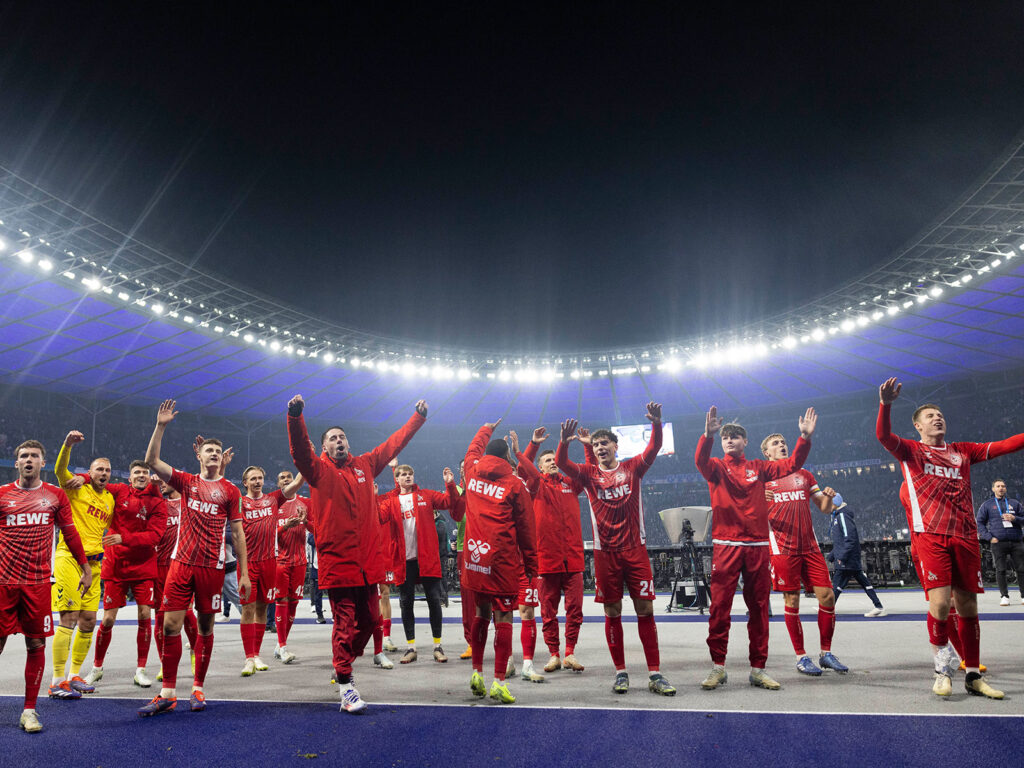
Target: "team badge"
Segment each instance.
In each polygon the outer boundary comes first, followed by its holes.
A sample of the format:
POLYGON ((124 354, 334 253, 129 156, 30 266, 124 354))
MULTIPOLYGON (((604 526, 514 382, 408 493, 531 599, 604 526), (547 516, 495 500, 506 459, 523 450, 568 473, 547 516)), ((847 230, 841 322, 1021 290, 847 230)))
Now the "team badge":
POLYGON ((801 476, 797 476, 794 480, 794 484, 798 487, 802 487, 803 486, 805 482, 803 477, 801 476))
POLYGON ((960 454, 956 453, 951 453, 950 458, 951 462, 956 466, 960 466, 962 462, 962 458, 960 454))
POLYGON ((219 501, 221 497, 221 492, 216 489, 211 492, 211 498, 216 501, 219 501))

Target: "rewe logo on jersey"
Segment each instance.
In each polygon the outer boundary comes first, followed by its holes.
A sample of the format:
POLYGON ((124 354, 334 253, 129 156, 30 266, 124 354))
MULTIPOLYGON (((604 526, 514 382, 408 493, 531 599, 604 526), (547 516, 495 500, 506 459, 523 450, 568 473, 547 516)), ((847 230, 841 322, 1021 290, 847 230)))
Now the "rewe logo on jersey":
POLYGON ((210 514, 216 514, 220 509, 220 505, 209 502, 202 501, 193 497, 188 499, 187 507, 195 511, 210 514))
POLYGON ((491 546, 488 542, 482 541, 478 541, 474 539, 469 539, 466 543, 467 548, 471 553, 472 562, 479 563, 482 555, 485 555, 490 552, 491 546))
POLYGON ((597 488, 597 498, 604 500, 616 500, 625 498, 630 495, 631 487, 629 483, 609 488, 597 488))
POLYGON ((6 523, 8 526, 23 525, 41 525, 50 523, 50 512, 42 513, 28 513, 10 514, 6 515, 6 523))
POLYGON ((962 479, 961 471, 959 467, 949 467, 937 466, 929 463, 925 463, 923 468, 924 474, 953 479, 962 479))
POLYGON ((474 477, 467 482, 467 490, 473 491, 480 494, 491 497, 499 501, 503 499, 506 489, 498 484, 488 483, 474 477))
POLYGON ((806 501, 807 498, 805 490, 801 490, 797 491, 790 491, 773 493, 773 501, 776 503, 783 503, 793 501, 806 501))

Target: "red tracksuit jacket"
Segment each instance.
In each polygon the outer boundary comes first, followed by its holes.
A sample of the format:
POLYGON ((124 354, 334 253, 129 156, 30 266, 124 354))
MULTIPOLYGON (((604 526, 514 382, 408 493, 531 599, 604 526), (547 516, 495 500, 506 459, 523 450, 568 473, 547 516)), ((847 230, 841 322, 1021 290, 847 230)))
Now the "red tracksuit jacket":
POLYGON ((542 474, 533 463, 538 451, 538 445, 531 441, 524 452, 517 456, 519 470, 533 499, 537 536, 538 574, 576 573, 584 571, 584 557, 579 496, 583 491, 582 485, 561 474, 542 474))
POLYGON ((139 491, 130 484, 110 483, 106 486, 115 498, 114 513, 109 525, 108 534, 121 534, 122 544, 105 547, 101 573, 102 580, 138 581, 157 578, 157 555, 156 548, 166 527, 167 506, 156 482, 139 491))
POLYGON ((405 425, 372 451, 358 456, 349 455, 342 463, 336 465, 325 453, 318 457, 313 453, 303 416, 287 416, 291 457, 311 488, 311 504, 310 515, 315 533, 319 571, 319 585, 321 589, 370 585, 382 582, 384 575, 384 560, 381 548, 381 535, 373 480, 408 443, 426 418, 415 412, 405 425))
MULTIPOLYGON (((416 518, 417 558, 421 577, 442 578, 439 551, 439 545, 433 512, 437 509, 449 509, 452 505, 452 496, 459 496, 455 484, 451 483, 446 488, 446 494, 428 489, 420 489, 417 485, 413 485, 414 505, 416 518)), ((384 545, 385 562, 389 564, 388 570, 394 570, 397 583, 404 583, 406 570, 406 549, 401 504, 401 494, 397 489, 377 498, 381 524, 385 526, 383 534, 389 539, 384 545)))
POLYGON ((466 524, 462 579, 472 591, 495 595, 509 596, 518 594, 522 569, 530 576, 537 574, 536 535, 532 503, 528 490, 506 460, 484 454, 484 450, 491 437, 492 429, 485 426, 480 429, 469 447, 465 459, 466 489, 466 524))
POLYGON ((767 543, 769 539, 768 503, 765 498, 764 481, 782 479, 800 469, 808 457, 811 443, 801 437, 797 442, 792 455, 780 461, 728 457, 714 458, 710 456, 713 444, 712 439, 702 435, 697 446, 695 464, 708 483, 712 509, 712 537, 714 543, 767 543))

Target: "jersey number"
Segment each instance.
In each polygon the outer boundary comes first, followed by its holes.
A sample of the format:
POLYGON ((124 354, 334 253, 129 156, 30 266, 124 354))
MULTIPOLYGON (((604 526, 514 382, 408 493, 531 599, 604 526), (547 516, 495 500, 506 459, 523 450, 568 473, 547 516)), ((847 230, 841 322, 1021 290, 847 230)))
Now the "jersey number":
POLYGON ((640 597, 651 598, 655 597, 654 583, 653 579, 649 580, 641 581, 640 586, 640 597))
POLYGON ((43 622, 43 631, 47 633, 51 632, 52 624, 52 616, 49 614, 45 614, 43 622))
POLYGON ((214 611, 221 610, 221 594, 216 594, 211 597, 211 606, 214 611))
POLYGON ((529 603, 539 603, 538 594, 538 588, 528 588, 525 590, 526 602, 529 603))

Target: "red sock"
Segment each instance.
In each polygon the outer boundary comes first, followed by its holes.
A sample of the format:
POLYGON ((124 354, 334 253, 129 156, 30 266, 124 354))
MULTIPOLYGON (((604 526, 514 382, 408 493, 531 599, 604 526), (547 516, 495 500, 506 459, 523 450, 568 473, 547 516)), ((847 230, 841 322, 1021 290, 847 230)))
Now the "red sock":
POLYGON ((287 617, 288 615, 287 625, 289 635, 290 631, 293 626, 294 626, 298 603, 297 601, 290 601, 288 604, 287 617))
POLYGON ((605 629, 606 639, 616 671, 620 671, 625 669, 624 653, 621 616, 613 617, 605 616, 605 629))
POLYGON ((276 605, 275 621, 278 645, 283 647, 287 645, 287 640, 290 628, 290 618, 289 609, 290 603, 278 601, 276 605))
POLYGON ((959 617, 955 609, 951 606, 948 622, 948 629, 949 641, 951 642, 961 659, 965 658, 964 646, 960 634, 960 628, 959 617))
POLYGON ((386 637, 390 637, 392 624, 392 619, 383 619, 383 635, 386 637))
POLYGON ((648 666, 649 671, 657 671, 660 667, 660 658, 657 629, 654 615, 648 615, 646 616, 638 616, 638 633, 644 650, 646 662, 648 666))
POLYGON ((930 641, 932 645, 939 647, 944 647, 948 641, 948 620, 941 620, 937 619, 929 612, 927 616, 927 622, 930 641))
POLYGON ((962 644, 965 667, 970 668, 978 668, 980 664, 980 624, 977 616, 968 618, 960 616, 959 621, 959 638, 962 644))
POLYGON ((383 652, 383 619, 378 619, 373 629, 372 633, 374 652, 374 656, 383 652))
POLYGON ((175 635, 165 635, 163 643, 162 670, 164 678, 162 682, 163 687, 172 688, 176 688, 176 678, 178 667, 182 653, 182 645, 180 633, 175 635))
POLYGON ((473 621, 472 630, 472 662, 474 671, 482 671, 483 660, 489 627, 488 619, 479 616, 475 616, 473 621))
POLYGON ((565 655, 568 656, 574 655, 574 646, 571 646, 567 644, 565 648, 565 655))
POLYGON ((536 646, 537 634, 536 619, 522 620, 521 631, 521 642, 524 661, 533 659, 536 646))
POLYGON ((184 631, 189 642, 194 650, 197 642, 198 632, 198 627, 196 615, 191 610, 187 610, 184 619, 184 631))
POLYGON ((258 621, 252 626, 254 627, 253 648, 255 656, 259 656, 266 630, 265 622, 258 621))
POLYGON ((785 623, 791 639, 792 644, 797 655, 802 656, 806 654, 803 633, 802 624, 798 610, 785 607, 784 612, 785 623))
POLYGON ((137 667, 144 668, 147 664, 152 635, 150 619, 138 619, 137 640, 137 667))
MULTIPOLYGON (((255 654, 253 650, 253 631, 256 625, 247 623, 240 623, 240 632, 243 650, 244 655, 246 659, 252 658, 255 654)), ((194 643, 193 646, 198 656, 199 651, 198 644, 194 643)))
POLYGON ((154 639, 157 650, 158 659, 162 659, 163 653, 163 642, 164 638, 163 631, 163 627, 164 611, 156 611, 154 618, 154 639))
POLYGON ((495 631, 494 649, 495 653, 495 677, 497 680, 504 681, 508 662, 512 652, 512 626, 510 622, 496 622, 495 631))
POLYGON ((100 624, 96 634, 96 645, 94 659, 94 666, 102 667, 104 663, 106 653, 110 644, 112 633, 112 628, 107 628, 100 624))
POLYGON ((45 666, 45 645, 27 649, 24 680, 25 678, 25 709, 35 709, 45 666))
POLYGON ((818 618, 817 616, 820 638, 820 648, 822 653, 830 651, 835 627, 835 613, 834 608, 827 608, 819 605, 818 618))
POLYGON ((212 650, 214 642, 214 634, 204 635, 199 634, 198 639, 198 648, 196 648, 196 667, 194 683, 197 686, 202 687, 207 673, 212 655, 212 650))

